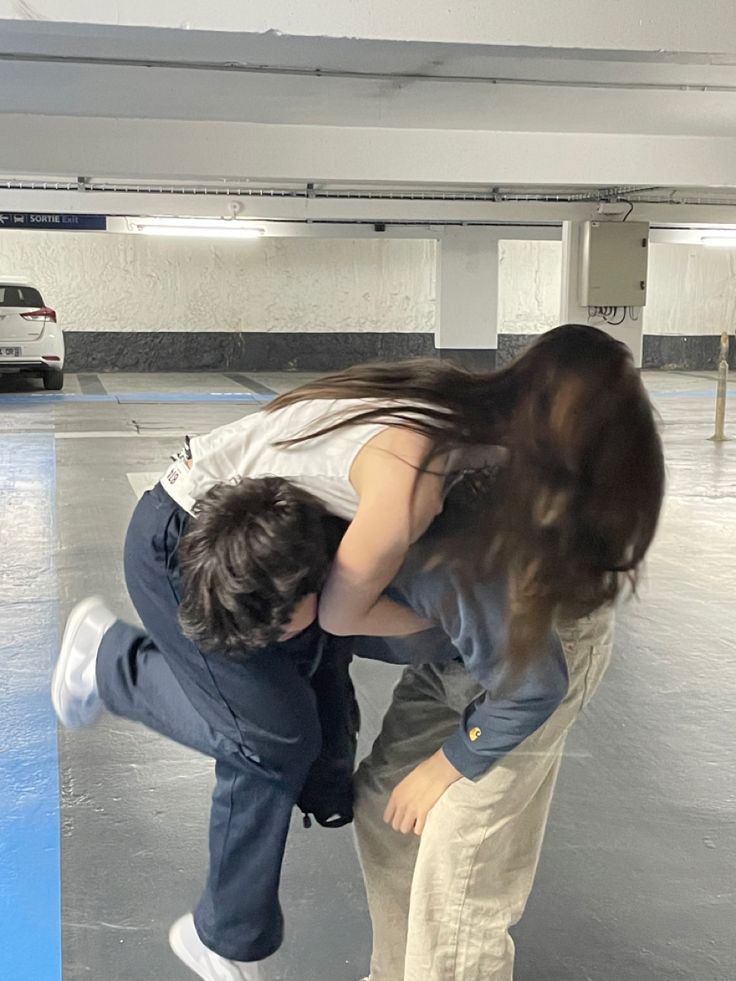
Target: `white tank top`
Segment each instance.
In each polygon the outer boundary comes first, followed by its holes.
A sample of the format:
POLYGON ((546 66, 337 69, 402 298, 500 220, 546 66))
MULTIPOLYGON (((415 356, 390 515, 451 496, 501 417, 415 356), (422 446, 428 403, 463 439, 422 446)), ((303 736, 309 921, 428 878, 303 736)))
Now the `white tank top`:
POLYGON ((302 401, 270 412, 262 410, 191 440, 191 469, 183 458, 177 458, 164 473, 160 481, 170 495, 182 508, 191 513, 196 501, 216 484, 234 481, 242 477, 278 476, 288 480, 309 492, 324 504, 331 513, 346 520, 353 520, 360 499, 350 481, 350 472, 356 456, 369 441, 393 422, 391 416, 371 423, 357 423, 291 446, 278 446, 280 441, 318 431, 325 426, 364 410, 378 407, 399 406, 418 417, 422 414, 421 406, 399 400, 371 399, 316 399, 302 401))

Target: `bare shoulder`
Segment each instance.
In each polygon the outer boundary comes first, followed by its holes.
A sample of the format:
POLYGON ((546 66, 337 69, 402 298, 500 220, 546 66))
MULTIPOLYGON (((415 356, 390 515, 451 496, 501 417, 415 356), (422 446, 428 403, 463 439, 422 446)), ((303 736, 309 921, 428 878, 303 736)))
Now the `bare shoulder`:
POLYGON ((375 526, 376 534, 387 532, 392 523, 403 529, 400 538, 408 543, 419 537, 442 509, 447 456, 432 456, 433 442, 430 437, 399 427, 390 427, 379 434, 364 447, 358 455, 351 470, 350 479, 360 498, 359 518, 375 526))
POLYGON ((414 466, 423 464, 433 448, 433 441, 431 437, 402 426, 396 426, 392 425, 383 430, 367 443, 364 449, 375 452, 388 452, 398 457, 405 462, 414 466))
MULTIPOLYGON (((383 430, 365 444, 355 458, 351 470, 350 479, 359 494, 371 486, 397 482, 413 486, 425 467, 432 452, 433 444, 431 437, 399 426, 390 426, 383 430)), ((430 469, 441 471, 443 467, 443 460, 431 460, 430 469)))

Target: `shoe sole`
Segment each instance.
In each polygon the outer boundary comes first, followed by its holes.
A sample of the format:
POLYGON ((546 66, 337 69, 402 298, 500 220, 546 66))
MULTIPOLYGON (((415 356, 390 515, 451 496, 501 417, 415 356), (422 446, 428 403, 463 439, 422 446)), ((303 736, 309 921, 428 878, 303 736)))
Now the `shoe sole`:
POLYGON ((81 602, 73 609, 66 624, 61 644, 59 657, 56 664, 52 678, 51 695, 52 703, 57 716, 61 722, 60 698, 64 685, 65 673, 70 654, 73 648, 71 644, 67 645, 68 638, 75 633, 86 618, 91 609, 105 603, 100 597, 91 597, 81 602))

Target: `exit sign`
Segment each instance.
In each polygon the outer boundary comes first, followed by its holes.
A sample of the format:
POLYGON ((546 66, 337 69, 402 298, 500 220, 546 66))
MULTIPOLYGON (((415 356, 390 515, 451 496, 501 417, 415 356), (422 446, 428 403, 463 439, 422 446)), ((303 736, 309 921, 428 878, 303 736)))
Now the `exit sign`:
POLYGON ((0 213, 0 229, 28 229, 68 231, 105 231, 107 227, 107 217, 103 215, 72 214, 30 213, 0 213))

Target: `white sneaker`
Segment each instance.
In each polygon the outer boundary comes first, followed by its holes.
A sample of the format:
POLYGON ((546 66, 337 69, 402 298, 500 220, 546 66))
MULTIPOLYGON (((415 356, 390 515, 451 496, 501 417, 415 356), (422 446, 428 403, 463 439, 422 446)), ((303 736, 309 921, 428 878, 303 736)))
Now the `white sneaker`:
POLYGON ((169 932, 169 942, 172 950, 186 966, 205 981, 266 981, 258 962, 245 962, 229 960, 217 954, 204 945, 197 933, 194 923, 193 915, 189 912, 174 923, 169 932))
POLYGON ((79 603, 69 615, 64 632, 58 660, 53 674, 51 694, 54 709, 61 723, 68 728, 77 728, 91 723, 98 717, 103 707, 98 691, 96 679, 96 660, 102 637, 117 619, 99 597, 90 597, 79 603))

